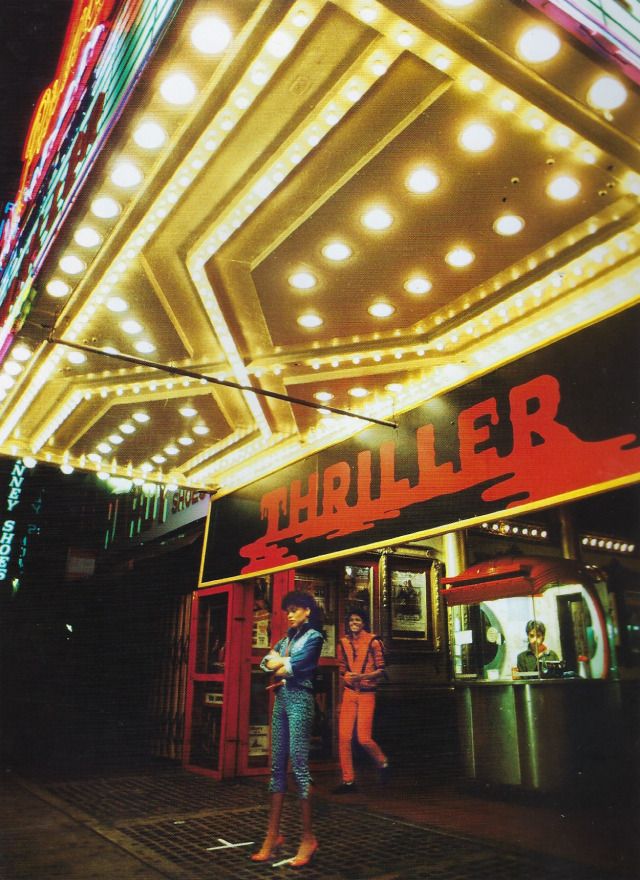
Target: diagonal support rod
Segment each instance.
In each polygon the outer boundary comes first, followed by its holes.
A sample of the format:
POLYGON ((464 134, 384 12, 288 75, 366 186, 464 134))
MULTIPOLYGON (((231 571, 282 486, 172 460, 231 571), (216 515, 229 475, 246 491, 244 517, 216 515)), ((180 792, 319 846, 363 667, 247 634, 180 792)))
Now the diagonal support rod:
POLYGON ((135 365, 158 370, 167 373, 253 393, 298 405, 360 420, 386 427, 397 428, 397 423, 368 416, 298 398, 272 391, 209 376, 194 371, 159 363, 134 356, 106 351, 89 345, 72 342, 49 335, 47 341, 52 344, 64 346, 88 353, 100 355, 129 363, 135 365))

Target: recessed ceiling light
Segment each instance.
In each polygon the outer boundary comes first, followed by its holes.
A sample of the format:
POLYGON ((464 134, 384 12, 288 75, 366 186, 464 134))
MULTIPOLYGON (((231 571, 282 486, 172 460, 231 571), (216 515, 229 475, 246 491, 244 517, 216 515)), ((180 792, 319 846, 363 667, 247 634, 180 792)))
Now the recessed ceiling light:
POLYGON ((101 243, 102 239, 101 235, 94 229, 88 226, 84 226, 75 231, 74 239, 78 245, 87 248, 91 248, 95 247, 101 243))
POLYGON ((202 53, 208 55, 216 55, 226 50, 232 38, 232 33, 228 25, 221 19, 215 16, 208 16, 199 21, 191 31, 191 40, 194 46, 202 53))
POLYGON ((315 399, 321 402, 328 402, 334 398, 334 394, 330 392, 326 391, 319 391, 313 394, 315 399))
POLYGON ((190 406, 184 406, 179 409, 179 413, 183 416, 189 418, 197 415, 197 410, 190 406))
POLYGON ((196 95, 196 88, 194 83, 186 74, 180 73, 174 73, 167 77, 161 84, 160 91, 164 99, 169 103, 178 106, 184 106, 190 104, 194 99, 196 95))
POLYGON ((306 271, 300 271, 289 276, 288 281, 291 286, 297 289, 305 290, 313 288, 317 283, 317 277, 310 272, 306 271))
POLYGON ((133 163, 124 159, 116 165, 111 174, 111 181, 117 186, 121 188, 131 188, 138 185, 142 179, 142 174, 139 168, 133 163))
POLYGON ((547 61, 554 57, 558 52, 560 48, 560 41, 556 34, 548 28, 543 26, 535 26, 526 30, 519 39, 517 45, 518 54, 525 60, 532 63, 539 63, 547 61))
POLYGON ((369 229, 378 231, 387 229, 393 224, 393 218, 389 211, 380 207, 369 209, 362 217, 361 221, 363 225, 369 229))
POLYGON ((135 343, 134 347, 139 353, 144 354, 150 354, 156 350, 156 346, 149 341, 145 340, 140 341, 135 343))
POLYGON ((521 216, 505 214, 496 219, 493 225, 493 229, 499 234, 503 236, 511 236, 517 234, 523 229, 525 224, 521 216))
POLYGON ((100 463, 102 458, 99 454, 95 453, 89 453, 86 458, 96 464, 100 463))
POLYGON ((457 247, 446 253, 445 260, 451 267, 461 268, 469 265, 475 260, 475 254, 467 248, 463 247, 457 247))
POLYGON ((576 196, 580 189, 580 184, 578 180, 566 175, 562 175, 553 179, 547 187, 547 194, 555 200, 563 201, 568 200, 576 196))
POLYGON ((60 471, 66 475, 70 475, 74 470, 73 466, 67 463, 65 463, 60 466, 60 471))
POLYGON ((266 51, 274 57, 278 59, 284 58, 292 49, 294 45, 294 40, 285 30, 278 30, 272 34, 265 45, 266 51))
POLYGON ((622 105, 626 100, 628 94, 626 89, 620 81, 610 76, 603 76, 594 82, 588 93, 588 100, 590 104, 598 109, 605 110, 611 110, 616 109, 622 105))
POLYGON ((160 454, 156 454, 152 456, 152 461, 153 461, 157 464, 162 464, 167 461, 166 457, 160 454))
POLYGON ((81 274, 86 268, 86 264, 81 259, 74 255, 69 254, 62 257, 59 262, 60 268, 68 274, 74 275, 81 274))
POLYGON ((192 437, 188 436, 183 436, 178 439, 178 443, 184 446, 188 446, 193 444, 194 443, 194 439, 192 437))
POLYGON ((23 362, 29 359, 32 354, 31 350, 22 344, 18 344, 12 349, 11 354, 14 359, 18 361, 23 362))
POLYGON ((67 296, 71 289, 68 284, 60 279, 51 279, 46 286, 47 293, 52 296, 57 298, 67 296))
POLYGON ((122 312, 128 310, 129 306, 127 302, 122 298, 117 296, 113 296, 108 299, 106 303, 106 307, 111 311, 117 313, 122 312))
POLYGON ((120 325, 124 332, 131 335, 136 334, 142 331, 142 325, 138 322, 132 319, 127 319, 129 320, 123 321, 120 325))
POLYGON ((147 413, 140 411, 133 413, 132 417, 136 422, 141 423, 145 423, 149 421, 151 417, 147 413))
POLYGON ((377 19, 378 15, 378 10, 369 6, 362 6, 358 11, 358 15, 360 19, 366 23, 371 23, 377 19))
POLYGON ((390 317, 395 311, 395 307, 389 303, 382 301, 375 302, 368 309, 369 314, 375 317, 382 318, 390 317))
POLYGON ((352 252, 351 248, 345 243, 340 241, 336 241, 328 244, 323 247, 322 250, 323 255, 328 259, 334 261, 342 261, 347 259, 351 256, 352 252))
POLYGON ((134 133, 134 139, 137 144, 144 149, 151 150, 158 149, 165 141, 167 136, 165 130, 157 123, 153 121, 147 121, 140 124, 134 133))
POLYGON ((432 288, 432 283, 426 278, 422 276, 415 276, 408 279, 404 284, 404 288, 407 292, 418 295, 425 294, 429 292, 432 288))
POLYGON ((8 360, 3 366, 3 370, 8 374, 14 376, 18 375, 22 370, 21 365, 12 360, 8 360))
POLYGON ((87 359, 85 354, 80 351, 70 351, 67 355, 68 362, 77 365, 84 363, 87 359))
POLYGON ((135 426, 130 423, 124 423, 119 426, 120 432, 127 434, 133 434, 136 430, 135 426))
POLYGON ((193 433, 200 435, 204 435, 208 434, 210 430, 208 426, 204 425, 197 425, 192 428, 193 433))
POLYGON ((416 194, 424 194, 429 193, 436 189, 440 182, 439 176, 432 170, 425 166, 420 166, 412 171, 406 179, 406 185, 409 190, 416 194))
POLYGON ((319 315, 312 313, 306 313, 298 317, 297 322, 300 326, 311 329, 316 328, 320 326, 324 323, 323 319, 319 315))
POLYGON ((392 393, 397 393, 403 391, 403 385, 400 383, 390 383, 384 386, 386 390, 392 393))
POLYGON ((91 204, 91 210, 94 215, 102 219, 110 219, 118 215, 121 209, 119 203, 109 196, 101 196, 94 199, 91 204))
POLYGON ((7 390, 15 385, 15 381, 12 377, 7 374, 2 374, 0 377, 0 388, 7 390))
POLYGON ((361 398, 366 396, 370 393, 366 388, 360 387, 354 387, 349 389, 348 393, 352 396, 357 398, 361 398))
POLYGON ((107 454, 112 451, 112 447, 108 444, 104 442, 102 442, 98 444, 96 448, 99 452, 103 454, 107 454))
POLYGON ((459 137, 459 142, 462 147, 468 151, 473 152, 484 152, 492 146, 495 140, 495 135, 492 129, 487 125, 480 123, 474 123, 464 128, 459 137))
POLYGON ((109 435, 109 440, 112 444, 117 445, 121 444, 125 441, 124 440, 119 434, 111 434, 113 435, 109 435))
POLYGON ((180 452, 179 448, 174 445, 169 445, 163 450, 169 455, 176 455, 180 452))

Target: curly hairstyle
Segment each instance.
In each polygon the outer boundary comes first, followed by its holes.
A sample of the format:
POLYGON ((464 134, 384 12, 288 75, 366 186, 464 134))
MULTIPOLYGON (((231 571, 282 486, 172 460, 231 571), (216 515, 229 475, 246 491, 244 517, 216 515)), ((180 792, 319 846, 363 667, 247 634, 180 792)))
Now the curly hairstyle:
POLYGON ((283 597, 281 605, 282 610, 286 610, 289 606, 293 606, 310 609, 309 621, 309 625, 314 629, 322 633, 323 621, 323 615, 322 610, 317 604, 313 596, 306 592, 299 590, 294 590, 289 592, 283 597))

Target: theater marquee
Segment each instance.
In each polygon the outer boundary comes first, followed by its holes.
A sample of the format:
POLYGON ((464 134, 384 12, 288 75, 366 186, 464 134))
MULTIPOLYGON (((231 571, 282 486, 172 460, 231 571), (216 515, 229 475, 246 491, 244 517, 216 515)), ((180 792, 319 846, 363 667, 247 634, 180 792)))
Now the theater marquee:
POLYGON ((640 412, 638 408, 638 306, 434 399, 400 416, 397 429, 376 426, 213 503, 200 581, 202 585, 309 562, 330 556, 410 540, 509 512, 513 514, 557 501, 640 479, 640 412))

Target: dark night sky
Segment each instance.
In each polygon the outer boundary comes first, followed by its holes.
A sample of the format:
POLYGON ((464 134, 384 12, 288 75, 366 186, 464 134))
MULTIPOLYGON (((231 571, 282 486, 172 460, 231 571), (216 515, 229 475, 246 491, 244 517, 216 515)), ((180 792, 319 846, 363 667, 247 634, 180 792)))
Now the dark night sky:
POLYGON ((21 173, 21 153, 31 118, 40 94, 53 81, 74 0, 0 0, 0 212, 7 202, 14 201, 21 173))

